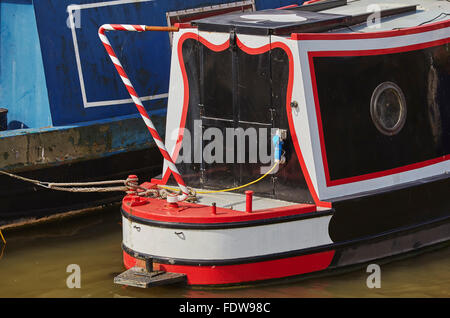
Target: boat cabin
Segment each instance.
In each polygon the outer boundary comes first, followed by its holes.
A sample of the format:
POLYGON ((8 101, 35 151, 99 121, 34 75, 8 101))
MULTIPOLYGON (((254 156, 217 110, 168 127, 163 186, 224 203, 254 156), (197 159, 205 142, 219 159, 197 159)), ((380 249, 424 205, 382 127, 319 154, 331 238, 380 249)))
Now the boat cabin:
MULTIPOLYGON (((327 7, 308 5, 280 10, 265 10, 254 12, 236 13, 193 21, 174 36, 166 138, 166 144, 171 151, 187 184, 194 187, 220 189, 246 184, 265 174, 274 165, 277 155, 282 159, 278 167, 262 180, 252 185, 250 189, 263 196, 297 202, 317 203, 377 192, 421 179, 443 176, 449 150, 448 118, 445 114, 449 102, 443 87, 448 87, 448 20, 425 24, 440 13, 438 8, 431 12, 414 5, 398 5, 385 1, 380 4, 379 11, 367 12, 362 2, 328 1, 327 7), (401 26, 416 23, 417 27, 404 32, 390 29, 394 20, 401 26)), ((162 182, 167 182, 170 173, 165 165, 162 182)))

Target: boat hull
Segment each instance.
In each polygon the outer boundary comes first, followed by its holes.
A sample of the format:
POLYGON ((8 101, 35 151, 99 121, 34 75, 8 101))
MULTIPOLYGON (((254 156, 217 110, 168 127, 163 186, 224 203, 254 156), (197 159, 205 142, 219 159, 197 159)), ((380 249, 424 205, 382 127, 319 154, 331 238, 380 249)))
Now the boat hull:
MULTIPOLYGON (((111 121, 100 121, 87 123, 83 125, 54 128, 5 132, 0 141, 1 169, 20 176, 45 182, 65 183, 113 180, 125 180, 129 174, 138 175, 142 178, 149 178, 157 174, 162 162, 159 152, 153 141, 148 136, 148 131, 140 118, 133 116, 111 121)), ((0 208, 0 226, 9 224, 26 223, 42 218, 63 213, 89 209, 111 203, 119 203, 125 193, 118 192, 102 193, 73 193, 51 190, 4 175, 0 175, 0 196, 2 204, 0 208)), ((155 123, 159 128, 165 118, 161 116, 154 116, 155 123)))
MULTIPOLYGON (((450 184, 447 128, 448 118, 445 87, 448 80, 448 32, 450 21, 423 22, 417 26, 377 32, 345 33, 340 28, 343 17, 324 13, 320 18, 324 25, 336 18, 335 32, 325 32, 304 12, 291 10, 290 15, 299 17, 297 25, 288 25, 280 10, 267 10, 257 26, 249 22, 251 15, 238 14, 195 21, 174 35, 166 134, 179 137, 166 141, 166 148, 177 163, 187 185, 222 192, 240 187, 255 194, 240 198, 249 208, 240 211, 232 201, 222 204, 199 197, 199 205, 180 202, 171 205, 163 200, 128 196, 122 201, 124 266, 131 269, 140 267, 184 275, 189 285, 234 285, 320 273, 388 259, 446 243, 450 240, 450 202, 447 198, 450 184), (263 165, 249 155, 258 153, 251 145, 273 145, 284 135, 284 159, 271 178, 260 177, 263 165), (244 141, 240 150, 234 143, 217 143, 213 157, 195 158, 201 150, 209 156, 210 144, 196 139, 202 131, 217 135, 214 140, 228 140, 227 132, 248 131, 237 138, 244 141), (274 140, 251 138, 251 131, 263 131, 269 127, 276 128, 274 140), (266 207, 252 211, 253 202, 271 202, 284 199, 284 207, 266 207), (294 202, 310 203, 302 206, 288 206, 294 202), (248 162, 238 155, 248 153, 248 162), (218 154, 231 153, 225 160, 218 154)), ((166 161, 161 178, 143 186, 168 185, 172 169, 166 161)), ((213 196, 213 200, 221 200, 222 194, 213 196)))
POLYGON ((448 242, 450 238, 450 217, 448 201, 441 199, 450 182, 447 178, 361 198, 353 198, 343 202, 335 203, 331 209, 316 209, 309 206, 271 209, 273 214, 268 215, 264 209, 248 213, 225 210, 218 210, 217 215, 203 214, 212 207, 191 204, 172 210, 161 199, 150 199, 133 206, 129 198, 124 200, 122 207, 123 241, 123 253, 125 267, 130 268, 144 264, 146 260, 151 259, 156 270, 185 274, 189 285, 232 285, 314 274, 372 262, 377 263, 393 257, 419 251, 423 249, 448 242), (235 214, 232 219, 224 219, 228 214, 235 214), (391 198, 402 198, 394 203, 391 198))
MULTIPOLYGON (((125 194, 121 192, 95 193, 71 193, 51 190, 5 176, 0 176, 0 199, 2 203, 0 210, 0 226, 16 226, 35 222, 50 217, 61 217, 68 213, 87 211, 94 208, 100 208, 109 204, 118 204, 125 194)), ((79 182, 107 180, 125 180, 131 174, 149 178, 158 172, 162 163, 159 159, 158 149, 154 147, 107 156, 102 158, 64 164, 56 166, 38 169, 33 169, 19 174, 27 178, 58 182, 79 182)))
MULTIPOLYGON (((1 122, 0 135, 0 169, 29 178, 53 182, 81 182, 125 178, 129 174, 136 174, 143 179, 159 174, 155 167, 163 162, 155 152, 149 133, 116 73, 98 37, 98 28, 104 23, 144 24, 164 26, 187 21, 205 15, 214 15, 237 11, 247 11, 291 4, 291 0, 267 1, 244 1, 222 0, 180 2, 144 0, 103 1, 89 0, 77 5, 68 0, 43 0, 39 1, 15 1, 1 2, 0 7, 2 14, 0 38, 2 42, 1 62, 5 70, 0 77, 2 107, 8 109, 8 122, 1 122)), ((119 31, 111 39, 113 47, 122 51, 120 58, 137 91, 144 92, 142 100, 158 131, 163 132, 161 118, 166 115, 172 34, 166 32, 133 34, 119 31)), ((122 197, 120 193, 106 194, 72 194, 52 192, 1 176, 0 183, 2 205, 0 209, 0 226, 30 220, 64 212, 89 208, 112 202, 119 202, 122 197)))
MULTIPOLYGON (((450 221, 448 217, 439 220, 362 239, 332 244, 327 246, 300 251, 293 251, 291 256, 273 256, 264 261, 254 261, 250 258, 241 262, 224 265, 211 263, 205 264, 196 264, 183 265, 183 263, 177 264, 177 260, 162 261, 157 258, 153 258, 156 269, 173 273, 186 273, 188 285, 241 285, 287 278, 291 279, 304 278, 319 274, 330 274, 339 270, 351 267, 359 267, 365 264, 372 263, 380 264, 399 256, 403 256, 449 242, 450 221)), ((145 255, 123 246, 123 260, 126 268, 131 268, 138 265, 141 260, 152 258, 152 255, 145 255)))

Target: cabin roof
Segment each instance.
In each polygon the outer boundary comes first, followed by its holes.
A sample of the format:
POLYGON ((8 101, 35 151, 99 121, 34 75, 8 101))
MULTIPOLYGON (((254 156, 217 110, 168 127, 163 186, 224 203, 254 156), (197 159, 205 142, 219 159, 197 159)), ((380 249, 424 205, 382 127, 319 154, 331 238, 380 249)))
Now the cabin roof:
POLYGON ((334 24, 343 22, 346 16, 337 14, 323 13, 295 10, 282 10, 271 9, 252 12, 242 12, 207 18, 194 21, 194 24, 197 25, 200 31, 221 32, 229 32, 234 29, 236 33, 262 35, 279 34, 277 35, 288 34, 294 31, 297 32, 312 32, 323 25, 334 24))
POLYGON ((272 9, 253 12, 240 12, 193 21, 200 31, 219 32, 229 32, 233 30, 237 33, 260 35, 290 35, 290 33, 302 33, 335 32, 341 33, 356 32, 370 32, 397 29, 416 26, 431 22, 436 22, 449 19, 450 2, 435 0, 417 0, 413 2, 400 2, 396 0, 378 0, 375 5, 372 0, 330 0, 322 2, 279 10, 272 9), (376 26, 366 22, 373 13, 373 10, 381 10, 381 18, 376 26))
POLYGON ((381 10, 387 10, 409 5, 416 5, 416 11, 405 12, 387 17, 381 19, 380 24, 374 27, 366 23, 362 23, 351 28, 337 29, 330 31, 340 33, 363 32, 375 32, 412 27, 429 23, 442 21, 450 19, 448 15, 450 11, 450 2, 443 0, 421 0, 409 1, 387 0, 377 0, 375 4, 373 0, 348 0, 347 5, 328 9, 320 12, 325 13, 349 15, 354 15, 358 13, 366 12, 369 8, 374 9, 374 4, 381 10))

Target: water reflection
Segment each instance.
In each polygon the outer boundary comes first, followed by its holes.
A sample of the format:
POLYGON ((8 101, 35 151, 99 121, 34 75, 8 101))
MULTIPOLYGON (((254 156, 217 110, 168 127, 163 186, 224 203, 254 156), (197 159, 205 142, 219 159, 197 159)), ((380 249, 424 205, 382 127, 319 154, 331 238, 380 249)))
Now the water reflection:
POLYGON ((18 231, 6 231, 7 245, 0 247, 0 297, 163 297, 269 297, 274 298, 283 297, 450 297, 450 248, 447 247, 403 260, 381 265, 381 289, 368 289, 366 285, 367 274, 364 269, 332 276, 315 278, 306 280, 285 282, 276 284, 215 289, 186 288, 181 286, 171 286, 143 289, 114 285, 113 280, 114 276, 123 271, 121 247, 121 234, 120 215, 117 208, 111 208, 86 216, 64 221, 59 221, 18 231), (67 276, 66 267, 70 264, 78 264, 81 268, 81 289, 69 289, 66 285, 67 276))

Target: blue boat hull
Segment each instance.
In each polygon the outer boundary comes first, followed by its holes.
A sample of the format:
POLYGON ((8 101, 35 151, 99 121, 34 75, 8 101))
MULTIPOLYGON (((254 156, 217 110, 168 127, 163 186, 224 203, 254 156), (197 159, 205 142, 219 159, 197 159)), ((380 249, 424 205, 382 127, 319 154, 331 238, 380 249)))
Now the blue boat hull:
MULTIPOLYGON (((119 179, 135 173, 143 180, 159 173, 162 160, 147 130, 102 45, 97 34, 98 27, 105 23, 160 25, 164 26, 185 18, 186 10, 222 5, 252 7, 259 10, 303 2, 290 0, 251 0, 243 1, 227 0, 177 1, 155 0, 81 0, 76 3, 72 0, 11 0, 0 3, 1 44, 0 57, 2 68, 0 75, 0 106, 8 109, 7 131, 0 131, 0 169, 43 181, 65 182, 119 179)), ((171 39, 168 33, 138 33, 116 32, 108 35, 131 80, 162 135, 164 130, 169 81, 171 39)), ((75 194, 54 192, 3 176, 0 179, 0 225, 36 219, 64 212, 95 207, 120 200, 122 193, 100 194, 75 194)))

